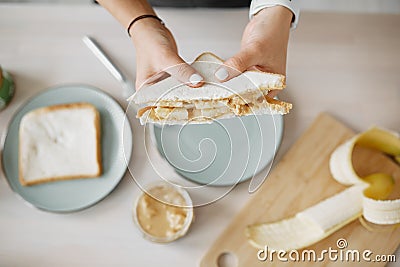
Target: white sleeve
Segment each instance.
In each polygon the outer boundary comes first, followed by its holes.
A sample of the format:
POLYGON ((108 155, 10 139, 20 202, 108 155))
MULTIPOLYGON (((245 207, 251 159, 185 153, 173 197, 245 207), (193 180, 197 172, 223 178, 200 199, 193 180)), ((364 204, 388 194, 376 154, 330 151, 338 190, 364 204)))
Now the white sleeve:
POLYGON ((295 29, 298 23, 299 18, 300 14, 300 11, 298 3, 299 0, 252 0, 250 7, 249 15, 250 19, 256 14, 263 9, 269 7, 280 5, 285 7, 292 11, 294 18, 292 21, 291 25, 291 29, 295 29))

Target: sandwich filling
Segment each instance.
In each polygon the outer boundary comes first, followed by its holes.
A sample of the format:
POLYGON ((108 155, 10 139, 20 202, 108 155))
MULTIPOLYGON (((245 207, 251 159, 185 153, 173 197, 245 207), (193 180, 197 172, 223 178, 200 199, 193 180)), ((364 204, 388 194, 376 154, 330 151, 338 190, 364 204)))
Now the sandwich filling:
POLYGON ((268 113, 273 114, 287 114, 292 107, 292 104, 271 98, 263 94, 248 93, 244 95, 236 95, 229 98, 214 100, 195 100, 190 102, 180 101, 167 101, 161 100, 153 105, 150 103, 145 107, 138 111, 137 116, 143 122, 160 122, 164 121, 175 122, 185 121, 200 122, 212 121, 214 119, 220 119, 235 116, 242 116, 254 114, 264 114, 268 113))

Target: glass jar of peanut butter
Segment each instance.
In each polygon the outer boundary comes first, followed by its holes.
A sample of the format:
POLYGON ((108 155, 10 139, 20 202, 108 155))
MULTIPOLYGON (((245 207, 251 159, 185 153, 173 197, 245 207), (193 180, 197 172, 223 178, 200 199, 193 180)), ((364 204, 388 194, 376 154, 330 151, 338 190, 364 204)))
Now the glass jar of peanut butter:
POLYGON ((164 182, 156 182, 145 187, 143 192, 137 199, 134 205, 133 216, 134 221, 145 238, 155 242, 159 242, 164 243, 173 241, 185 235, 187 232, 193 219, 193 211, 192 202, 188 193, 183 189, 174 185, 164 182))
POLYGON ((6 107, 13 97, 15 88, 14 83, 10 75, 6 71, 2 70, 1 65, 0 67, 0 111, 6 107))

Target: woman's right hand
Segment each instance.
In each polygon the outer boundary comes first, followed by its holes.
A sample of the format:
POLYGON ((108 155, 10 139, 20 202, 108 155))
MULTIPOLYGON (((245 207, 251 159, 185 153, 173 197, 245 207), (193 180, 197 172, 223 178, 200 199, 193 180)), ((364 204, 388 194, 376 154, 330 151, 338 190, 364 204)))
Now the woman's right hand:
POLYGON ((192 87, 199 87, 203 85, 203 77, 199 74, 178 55, 178 51, 176 43, 172 34, 168 29, 157 20, 150 18, 146 18, 136 22, 130 29, 130 34, 136 49, 136 81, 135 85, 138 90, 143 87, 143 85, 157 82, 171 75, 180 81, 192 87))

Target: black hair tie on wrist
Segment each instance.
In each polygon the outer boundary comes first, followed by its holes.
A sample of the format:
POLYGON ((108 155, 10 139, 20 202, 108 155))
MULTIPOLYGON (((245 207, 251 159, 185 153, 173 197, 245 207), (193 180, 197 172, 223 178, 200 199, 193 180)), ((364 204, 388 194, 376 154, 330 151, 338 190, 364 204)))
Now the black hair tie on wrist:
POLYGON ((158 16, 149 14, 144 14, 146 15, 142 15, 137 17, 132 20, 127 28, 127 32, 129 36, 130 37, 131 37, 130 30, 130 29, 134 23, 142 19, 147 18, 152 18, 158 20, 162 25, 166 25, 165 24, 158 16))

